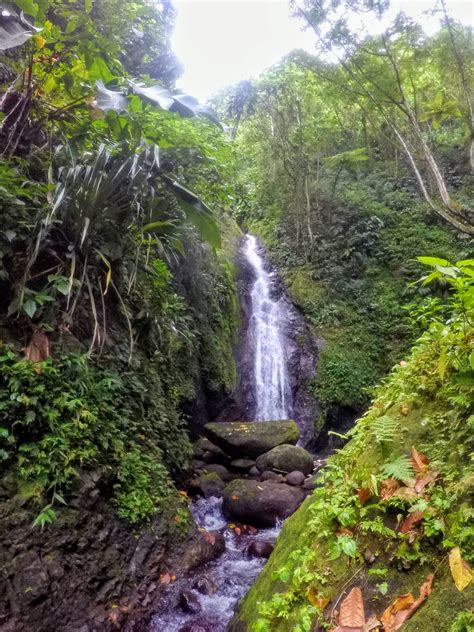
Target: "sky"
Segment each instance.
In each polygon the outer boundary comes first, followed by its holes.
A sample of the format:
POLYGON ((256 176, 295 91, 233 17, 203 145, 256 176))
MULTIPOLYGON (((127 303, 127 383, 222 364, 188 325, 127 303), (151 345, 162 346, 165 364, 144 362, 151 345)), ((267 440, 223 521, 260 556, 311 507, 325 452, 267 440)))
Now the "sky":
MULTIPOLYGON (((172 41, 173 48, 184 67, 184 73, 177 83, 180 89, 195 96, 203 102, 222 88, 241 80, 258 76, 262 71, 276 63, 291 50, 299 47, 314 53, 314 37, 309 30, 304 31, 302 21, 291 17, 287 0, 175 0, 177 19, 172 41)), ((433 18, 429 19, 423 12, 433 8, 436 0, 392 0, 392 12, 396 13, 401 9, 414 18, 420 18, 426 33, 436 32, 438 21, 433 18)), ((468 24, 473 24, 474 3, 470 0, 445 0, 450 15, 468 24)))

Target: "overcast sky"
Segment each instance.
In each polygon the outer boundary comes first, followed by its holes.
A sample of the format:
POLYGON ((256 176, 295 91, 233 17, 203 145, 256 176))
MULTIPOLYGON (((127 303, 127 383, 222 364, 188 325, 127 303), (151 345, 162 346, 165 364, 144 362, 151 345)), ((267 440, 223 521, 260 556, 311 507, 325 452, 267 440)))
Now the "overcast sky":
MULTIPOLYGON (((178 14, 173 40, 173 48, 184 67, 184 73, 178 82, 178 87, 204 101, 223 87, 247 78, 254 77, 273 64, 294 48, 303 48, 314 53, 314 36, 308 31, 302 30, 302 21, 290 17, 288 2, 284 0, 174 0, 178 14)), ((392 0, 392 11, 401 10, 418 19, 422 13, 433 8, 436 0, 392 0)), ((466 23, 472 24, 474 3, 470 0, 445 0, 450 14, 466 23)), ((421 19, 426 32, 434 32, 437 28, 437 21, 424 15, 421 19)))

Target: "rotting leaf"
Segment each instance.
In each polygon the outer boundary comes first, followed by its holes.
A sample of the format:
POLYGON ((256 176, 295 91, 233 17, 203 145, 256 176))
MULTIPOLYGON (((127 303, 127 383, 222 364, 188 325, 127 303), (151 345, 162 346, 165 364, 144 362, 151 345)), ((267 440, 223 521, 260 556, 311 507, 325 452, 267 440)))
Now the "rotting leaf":
POLYGON ((449 554, 449 563, 451 572, 457 589, 461 592, 470 584, 474 576, 472 569, 466 561, 462 559, 461 552, 459 547, 454 547, 449 554))
POLYGON ((369 499, 372 494, 372 493, 369 488, 360 488, 357 493, 358 493, 358 498, 361 505, 364 505, 367 500, 369 499))
POLYGON ((425 488, 427 486, 436 480, 439 476, 439 472, 432 470, 434 471, 429 471, 422 477, 416 480, 414 487, 414 489, 417 494, 421 494, 421 493, 425 488))
POLYGON ((390 478, 383 481, 381 486, 380 495, 381 500, 387 500, 392 497, 399 487, 399 484, 397 480, 393 478, 390 478))
POLYGON ((405 622, 409 618, 413 615, 426 599, 432 590, 433 574, 430 574, 420 588, 419 598, 415 600, 411 593, 398 596, 395 600, 384 612, 380 620, 384 627, 384 632, 396 632, 405 622))
POLYGON ((328 597, 324 597, 320 596, 314 587, 311 587, 307 593, 307 597, 310 603, 315 606, 321 610, 324 610, 328 604, 330 600, 328 597))
POLYGON ((425 472, 430 461, 426 456, 418 452, 413 445, 411 452, 411 459, 414 471, 420 473, 425 472))
POLYGON ((415 526, 421 522, 423 518, 423 511, 419 510, 412 511, 414 512, 409 513, 407 517, 403 521, 400 527, 399 531, 405 534, 411 531, 413 528, 415 526))
POLYGON ((34 363, 46 360, 49 356, 49 341, 47 336, 40 328, 34 332, 30 341, 25 350, 25 358, 34 363))
POLYGON ((365 612, 361 589, 358 587, 354 587, 346 597, 341 604, 338 620, 338 626, 353 628, 362 628, 365 624, 365 612))

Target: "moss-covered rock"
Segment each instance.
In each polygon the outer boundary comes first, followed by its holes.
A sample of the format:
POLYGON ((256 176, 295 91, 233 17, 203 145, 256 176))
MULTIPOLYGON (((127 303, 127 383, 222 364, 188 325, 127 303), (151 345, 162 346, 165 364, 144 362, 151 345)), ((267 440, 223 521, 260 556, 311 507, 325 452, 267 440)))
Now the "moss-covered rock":
POLYGON ((224 499, 223 506, 224 514, 230 519, 247 524, 251 524, 260 527, 271 527, 275 525, 277 519, 284 519, 293 513, 304 499, 304 492, 298 488, 292 487, 288 485, 271 481, 261 481, 237 479, 225 487, 223 494, 224 499))
POLYGON ((204 433, 209 439, 228 454, 237 458, 255 458, 281 444, 296 444, 300 435, 296 422, 289 420, 284 421, 246 422, 208 423, 204 428, 204 433))
POLYGON ((266 453, 259 456, 256 461, 256 465, 260 471, 273 470, 286 473, 296 471, 303 472, 303 474, 310 474, 314 468, 313 458, 310 453, 301 447, 285 444, 276 447, 266 453))

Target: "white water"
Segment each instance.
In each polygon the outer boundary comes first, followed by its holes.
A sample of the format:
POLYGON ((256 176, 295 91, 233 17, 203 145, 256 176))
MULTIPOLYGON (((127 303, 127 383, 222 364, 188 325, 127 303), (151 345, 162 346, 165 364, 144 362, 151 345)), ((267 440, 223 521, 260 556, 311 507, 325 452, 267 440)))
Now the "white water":
POLYGON ((193 581, 198 577, 205 577, 215 585, 216 591, 209 595, 204 595, 194 590, 202 610, 194 615, 184 612, 177 606, 167 608, 163 613, 155 615, 150 632, 179 632, 188 627, 204 632, 225 632, 228 623, 231 619, 236 602, 244 596, 260 572, 266 560, 261 558, 249 557, 246 553, 246 548, 252 540, 259 539, 269 542, 274 542, 280 529, 280 524, 273 528, 261 530, 254 536, 237 535, 227 526, 227 522, 222 513, 222 498, 201 498, 193 503, 192 512, 198 525, 208 530, 219 530, 225 537, 226 551, 216 560, 205 565, 174 584, 172 588, 176 599, 181 589, 189 589, 193 587, 193 581))
POLYGON ((253 336, 254 360, 254 368, 253 377, 256 399, 255 419, 260 421, 269 420, 287 419, 291 417, 292 403, 287 369, 286 356, 281 333, 282 323, 284 314, 279 299, 275 300, 271 295, 272 281, 270 274, 265 270, 263 259, 259 253, 257 239, 252 235, 247 235, 245 241, 243 252, 254 272, 255 279, 251 292, 251 300, 252 306, 248 335, 253 336))

